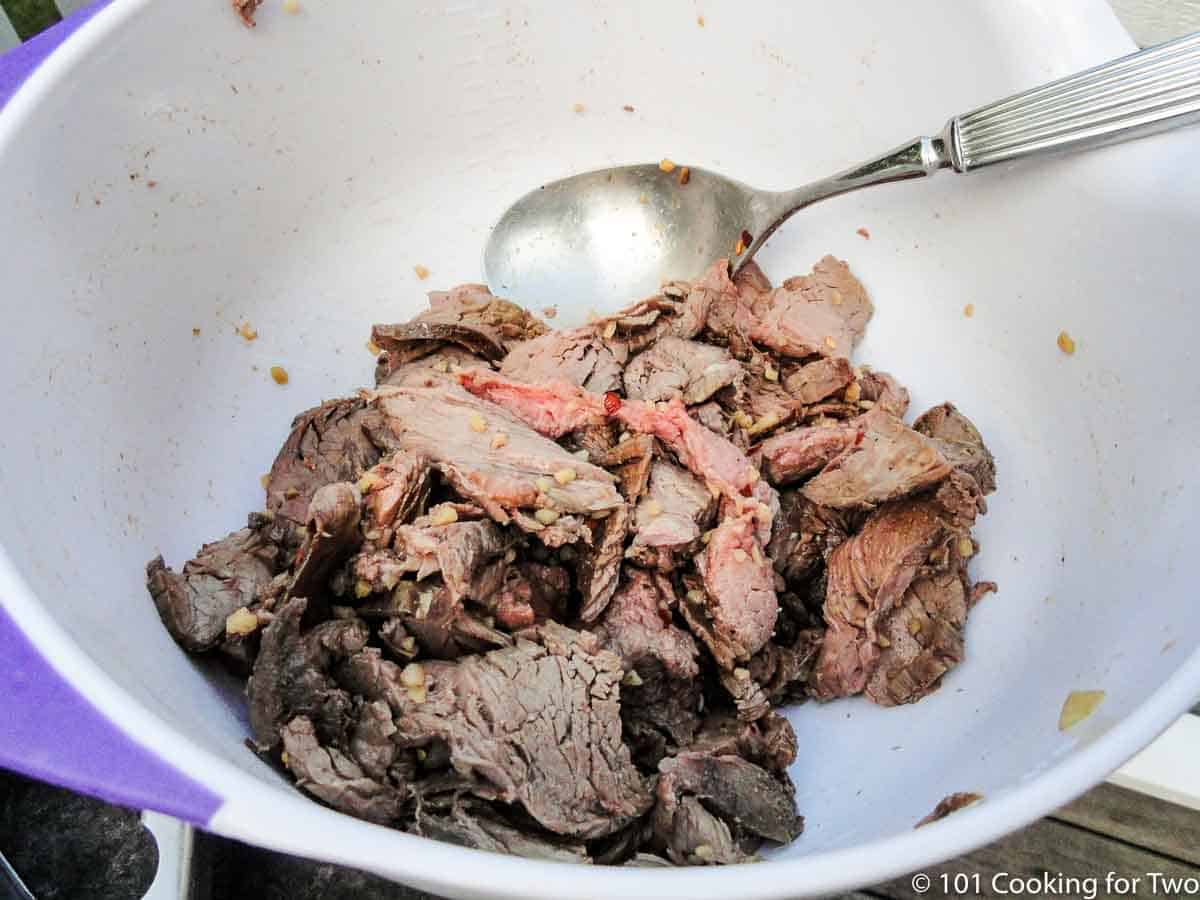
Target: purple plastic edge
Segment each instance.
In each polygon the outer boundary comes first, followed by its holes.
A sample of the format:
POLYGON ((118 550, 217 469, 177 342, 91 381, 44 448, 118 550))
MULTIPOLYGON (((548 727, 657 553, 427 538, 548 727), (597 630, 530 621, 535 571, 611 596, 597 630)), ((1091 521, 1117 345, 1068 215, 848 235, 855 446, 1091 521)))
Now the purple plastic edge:
MULTIPOLYGON (((221 798, 203 785, 175 769, 100 713, 43 657, 0 602, 0 766, 118 804, 139 809, 153 809, 199 825, 206 825, 222 804, 221 798)), ((97 0, 48 30, 0 56, 0 110, 4 107, 34 70, 110 0, 97 0)))
POLYGON ((223 802, 219 796, 171 766, 129 736, 97 710, 42 656, 0 603, 0 766, 111 802, 139 809, 153 809, 199 825, 206 825, 223 802))
POLYGON ((0 110, 4 107, 24 82, 40 64, 98 11, 112 0, 97 0, 87 6, 83 7, 53 27, 44 31, 0 56, 0 110))

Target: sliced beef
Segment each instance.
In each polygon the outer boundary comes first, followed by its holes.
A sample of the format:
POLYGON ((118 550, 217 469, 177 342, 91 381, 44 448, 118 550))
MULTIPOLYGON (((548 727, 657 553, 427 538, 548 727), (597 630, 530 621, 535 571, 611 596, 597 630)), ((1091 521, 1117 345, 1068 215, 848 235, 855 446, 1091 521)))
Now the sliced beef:
POLYGON ((952 467, 967 473, 974 478, 983 494, 994 492, 996 485, 995 463, 979 432, 970 420, 949 403, 944 403, 927 411, 916 420, 913 427, 916 431, 932 439, 952 467))
POLYGON ((417 808, 413 833, 466 847, 545 861, 587 864, 591 862, 583 844, 556 838, 552 835, 535 833, 511 823, 491 804, 461 800, 453 803, 449 810, 439 811, 417 808))
POLYGON ((648 435, 633 435, 627 437, 605 452, 592 455, 592 462, 612 471, 618 477, 621 493, 629 503, 636 503, 647 489, 653 460, 654 438, 648 435))
POLYGON ((396 729, 390 709, 384 700, 359 704, 349 743, 350 755, 368 777, 385 782, 389 771, 397 759, 399 749, 392 739, 396 729))
POLYGON ((848 357, 861 338, 873 308, 863 286, 850 272, 845 263, 827 255, 817 263, 810 275, 787 279, 780 288, 771 291, 755 309, 749 333, 753 340, 785 356, 803 358, 815 355, 848 357))
POLYGON ((400 817, 404 794, 390 785, 367 776, 360 766, 338 749, 322 745, 312 722, 304 716, 298 716, 286 724, 281 732, 287 766, 294 776, 299 787, 333 808, 356 817, 381 824, 389 823, 400 817))
POLYGON ((705 718, 694 740, 687 749, 692 752, 713 756, 737 755, 771 772, 783 772, 796 760, 797 738, 789 721, 778 713, 770 712, 756 720, 747 722, 724 713, 713 713, 705 718))
POLYGON ((359 397, 326 402, 297 416, 292 425, 291 433, 276 457, 267 480, 267 511, 280 514, 301 525, 305 524, 312 497, 320 487, 337 482, 354 482, 379 461, 381 451, 371 435, 380 427, 379 416, 359 397))
POLYGON ((358 483, 363 494, 366 519, 364 527, 368 530, 382 530, 408 522, 423 512, 429 500, 431 470, 428 458, 422 454, 398 452, 390 454, 365 473, 358 483))
POLYGON ((682 679, 670 676, 661 665, 646 656, 636 673, 636 677, 627 675, 622 687, 621 715, 625 742, 630 748, 634 760, 646 770, 653 771, 664 757, 675 753, 691 744, 699 726, 703 698, 701 679, 682 679))
POLYGON ((689 414, 701 424, 718 434, 724 436, 728 436, 730 427, 728 422, 720 405, 715 400, 689 408, 689 414))
POLYGON ((252 517, 251 525, 215 542, 203 545, 195 558, 187 562, 179 574, 167 568, 161 555, 151 560, 146 569, 147 586, 161 619, 171 635, 184 649, 196 653, 212 649, 226 636, 226 623, 229 616, 240 608, 252 606, 261 592, 267 591, 271 586, 274 576, 286 566, 284 555, 272 532, 275 524, 268 517, 252 517))
POLYGON ((815 694, 824 699, 861 692, 876 669, 880 654, 880 636, 886 641, 885 627, 919 572, 928 567, 931 557, 943 560, 942 566, 948 570, 953 560, 961 558, 959 546, 973 523, 979 500, 974 480, 955 474, 932 495, 887 503, 869 516, 860 532, 836 548, 829 558, 824 616, 828 626, 814 677, 815 694))
POLYGON ((655 579, 648 574, 635 569, 627 569, 620 587, 614 595, 596 632, 603 646, 617 654, 626 670, 641 672, 644 661, 651 660, 661 665, 668 675, 682 679, 695 678, 699 673, 696 644, 692 636, 672 623, 671 597, 664 595, 655 579))
POLYGON ((685 752, 661 762, 653 821, 655 834, 671 860, 677 863, 729 863, 749 860, 738 838, 746 835, 787 843, 803 831, 803 819, 795 814, 794 794, 790 784, 738 756, 685 752))
POLYGON ((853 447, 861 432, 856 423, 834 423, 827 425, 816 425, 797 428, 777 434, 762 443, 757 456, 762 460, 764 473, 773 484, 782 486, 808 477, 819 471, 844 452, 853 447))
POLYGON ((402 555, 403 571, 416 573, 416 579, 422 580, 439 571, 449 592, 451 601, 456 602, 471 596, 474 579, 484 565, 504 553, 512 545, 513 537, 490 520, 455 521, 440 525, 430 524, 400 526, 396 529, 395 546, 402 555))
POLYGON ((504 358, 500 368, 502 374, 515 380, 535 384, 562 381, 582 387, 590 391, 602 393, 621 389, 622 369, 628 357, 624 345, 615 342, 611 345, 603 340, 595 325, 566 331, 551 331, 515 346, 504 358))
POLYGON ((718 681, 733 703, 739 721, 753 722, 767 714, 770 709, 769 699, 763 687, 751 678, 749 669, 742 667, 736 667, 732 669, 723 669, 718 674, 718 681))
POLYGON ((652 802, 648 787, 631 763, 628 749, 621 741, 619 684, 624 672, 617 656, 600 648, 594 636, 549 623, 512 647, 448 663, 425 663, 419 701, 401 681, 398 668, 365 651, 349 661, 338 674, 344 685, 370 699, 386 699, 396 713, 400 746, 422 746, 436 739, 446 742, 455 771, 483 785, 468 790, 522 806, 543 827, 557 834, 590 839, 610 834, 644 813, 652 802))
POLYGON ((493 613, 498 624, 511 631, 517 631, 548 620, 563 618, 571 583, 567 570, 561 566, 547 565, 531 561, 523 561, 505 570, 504 579, 498 590, 480 602, 493 613))
POLYGON ((778 614, 778 603, 774 586, 774 573, 758 542, 753 523, 748 517, 727 517, 715 529, 703 551, 695 560, 703 585, 703 591, 689 590, 685 611, 689 625, 707 646, 722 669, 731 669, 736 661, 746 661, 765 644, 773 632, 778 614))
POLYGON ((578 579, 582 603, 579 616, 583 622, 592 622, 605 610, 617 588, 626 537, 629 529, 631 516, 628 505, 623 505, 595 525, 591 552, 585 551, 579 556, 578 579))
POLYGON ((909 394, 906 388, 901 385, 889 374, 877 371, 865 371, 858 380, 860 391, 860 401, 863 405, 870 404, 875 408, 888 413, 897 418, 902 418, 907 411, 909 404, 909 394))
POLYGON ((824 467, 802 490, 806 498, 819 505, 840 509, 866 509, 888 500, 902 497, 927 488, 943 480, 951 472, 951 467, 934 442, 910 428, 888 413, 873 410, 857 420, 861 440, 856 436, 853 445, 824 467))
POLYGON ((352 703, 349 695, 337 686, 327 673, 336 660, 355 654, 366 644, 369 634, 366 624, 357 619, 325 622, 301 634, 301 620, 307 605, 306 599, 297 597, 278 610, 263 633, 261 646, 247 687, 251 729, 259 750, 270 751, 278 746, 280 726, 297 716, 304 716, 312 722, 323 743, 338 744, 350 722, 352 703))
POLYGON ((770 641, 752 658, 748 666, 751 679, 758 685, 769 703, 775 705, 804 699, 821 649, 823 633, 820 629, 805 629, 799 631, 791 641, 770 641))
POLYGON ((599 468, 576 458, 557 444, 539 435, 504 409, 467 393, 459 385, 430 379, 427 383, 379 388, 373 401, 388 427, 382 439, 404 452, 424 454, 460 494, 480 504, 496 522, 507 523, 518 511, 526 510, 524 519, 534 519, 534 510, 544 510, 547 518, 571 514, 590 515, 605 513, 623 504, 611 475, 599 468))
POLYGON ((429 309, 403 324, 373 326, 371 336, 373 343, 388 354, 388 364, 394 367, 430 354, 445 344, 456 344, 485 359, 498 361, 503 358, 511 347, 522 341, 537 337, 547 330, 544 324, 521 307, 506 300, 494 297, 483 284, 464 284, 445 292, 430 292, 429 309))
POLYGON ((733 282, 740 295, 748 295, 751 299, 756 295, 768 292, 773 288, 770 280, 755 261, 751 260, 740 269, 734 277, 733 282))
POLYGON ((781 513, 776 518, 771 540, 767 548, 767 555, 772 561, 776 571, 783 575, 787 583, 800 583, 816 575, 834 548, 847 538, 850 528, 849 516, 841 511, 819 506, 798 491, 792 490, 781 494, 781 513))
POLYGON ((395 352, 382 351, 377 354, 375 370, 375 386, 404 384, 409 380, 420 375, 447 376, 460 370, 482 366, 489 368, 492 364, 485 358, 457 345, 449 344, 423 344, 416 345, 403 345, 395 352), (413 350, 426 354, 413 359, 413 350))
POLYGON ((438 578, 430 578, 418 583, 403 580, 383 602, 367 604, 359 608, 361 614, 369 616, 383 615, 398 619, 407 634, 413 637, 424 653, 438 659, 455 659, 465 653, 478 652, 511 644, 511 638, 488 624, 474 611, 466 607, 459 595, 438 578))
POLYGON ((855 378, 849 361, 844 357, 836 356, 822 358, 799 367, 788 374, 783 381, 784 386, 788 393, 802 404, 810 406, 834 395, 846 388, 855 378))
POLYGON ((626 397, 652 403, 677 398, 690 406, 707 400, 717 391, 740 382, 743 368, 724 348, 696 341, 666 336, 634 357, 625 369, 623 379, 626 397))
POLYGON ((696 337, 703 329, 710 309, 729 283, 727 262, 722 260, 713 264, 696 283, 672 282, 665 285, 660 293, 632 305, 608 317, 600 319, 592 325, 608 340, 615 340, 625 345, 630 353, 635 353, 667 337, 690 339, 696 337))
POLYGON ((311 501, 307 517, 307 537, 298 557, 293 581, 289 591, 290 596, 306 597, 312 600, 325 595, 329 576, 335 567, 353 553, 361 542, 359 523, 362 497, 355 485, 348 483, 335 483, 318 488, 311 501))
POLYGON ((654 461, 650 471, 648 493, 636 507, 634 515, 634 539, 626 553, 627 557, 640 565, 667 571, 674 569, 690 556, 697 548, 703 531, 711 521, 716 505, 714 498, 705 485, 685 470, 666 461, 654 461))

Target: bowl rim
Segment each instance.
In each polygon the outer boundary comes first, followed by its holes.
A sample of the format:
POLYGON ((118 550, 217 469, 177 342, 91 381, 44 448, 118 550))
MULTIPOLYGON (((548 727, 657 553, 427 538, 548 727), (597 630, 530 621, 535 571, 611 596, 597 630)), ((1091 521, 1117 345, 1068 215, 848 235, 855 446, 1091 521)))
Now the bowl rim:
MULTIPOLYGON (((437 893, 461 897, 572 898, 653 896, 662 900, 724 900, 729 897, 752 897, 770 900, 830 894, 880 882, 956 857, 993 841, 1049 813, 1087 791, 1158 736, 1193 704, 1200 687, 1200 649, 1195 650, 1140 706, 1089 745, 1058 760, 1005 792, 942 822, 843 849, 820 851, 794 859, 773 859, 768 865, 661 869, 589 866, 583 879, 577 866, 529 860, 460 847, 367 823, 318 805, 282 782, 273 786, 211 751, 196 745, 120 687, 41 606, 34 593, 0 546, 0 581, 4 606, 39 652, 81 695, 128 736, 220 796, 224 802, 204 828, 218 834, 275 850, 357 867, 437 893)), ((0 155, 44 97, 69 78, 74 68, 152 0, 114 0, 99 10, 37 68, 0 111, 0 155)), ((1115 14, 1104 0, 1068 0, 1055 9, 1080 32, 1091 35, 1113 55, 1133 49, 1127 34, 1123 46, 1106 36, 1114 33, 1115 14)))

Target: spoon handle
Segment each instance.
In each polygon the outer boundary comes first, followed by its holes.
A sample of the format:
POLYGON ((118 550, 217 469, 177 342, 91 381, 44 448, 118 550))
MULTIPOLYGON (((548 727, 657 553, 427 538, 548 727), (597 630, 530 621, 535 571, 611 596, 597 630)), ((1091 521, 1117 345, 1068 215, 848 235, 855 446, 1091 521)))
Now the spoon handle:
POLYGON ((959 172, 968 172, 993 164, 1053 151, 1081 150, 1128 140, 1200 121, 1200 31, 993 103, 952 119, 946 133, 951 166, 959 172))

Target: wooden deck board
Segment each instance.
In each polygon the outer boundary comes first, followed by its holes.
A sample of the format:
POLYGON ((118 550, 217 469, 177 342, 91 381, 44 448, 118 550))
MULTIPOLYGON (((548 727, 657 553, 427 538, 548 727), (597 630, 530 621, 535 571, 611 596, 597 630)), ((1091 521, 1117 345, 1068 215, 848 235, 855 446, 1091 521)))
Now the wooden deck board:
POLYGON ((1102 784, 1073 803, 1053 814, 1053 818, 1092 832, 1118 839, 1128 844, 1200 867, 1200 813, 1178 805, 1167 803, 1111 784, 1102 784))

